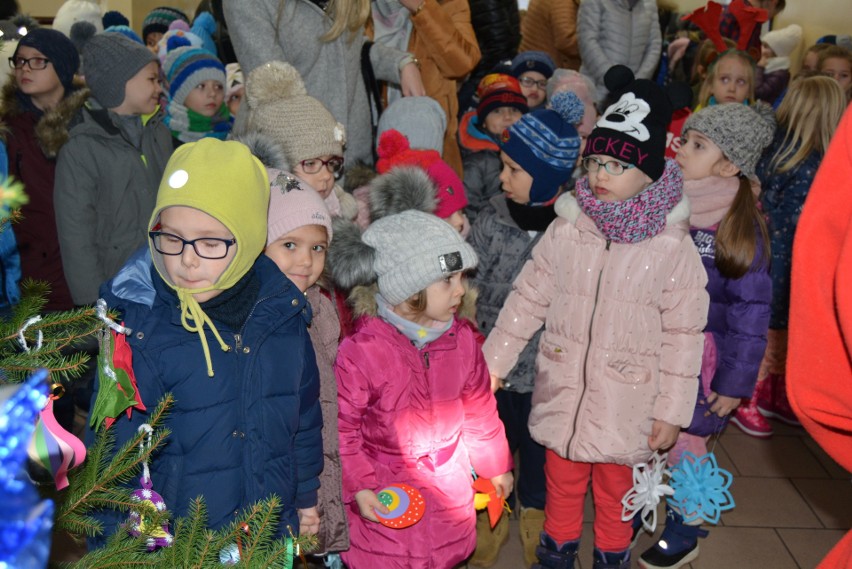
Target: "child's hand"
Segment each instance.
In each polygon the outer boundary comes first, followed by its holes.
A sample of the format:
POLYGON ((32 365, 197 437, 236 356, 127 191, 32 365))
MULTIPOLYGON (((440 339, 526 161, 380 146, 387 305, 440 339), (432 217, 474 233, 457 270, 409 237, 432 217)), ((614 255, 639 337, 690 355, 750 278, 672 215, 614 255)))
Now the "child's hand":
POLYGON ((667 449, 673 446, 676 441, 681 427, 673 425, 661 420, 655 420, 652 427, 652 431, 651 435, 648 439, 649 448, 654 451, 667 449))
POLYGON ((492 393, 494 393, 501 388, 501 381, 496 375, 492 374, 490 375, 491 387, 492 393))
POLYGON ((377 510, 384 514, 389 513, 389 509, 380 502, 376 494, 372 490, 364 489, 355 494, 355 499, 362 517, 374 522, 379 522, 374 510, 377 510))
POLYGON ((299 534, 304 535, 308 534, 313 535, 317 534, 319 530, 320 520, 318 509, 315 506, 310 508, 302 509, 297 510, 299 521, 299 534))
POLYGON ((510 471, 505 473, 490 479, 490 480, 494 486, 498 496, 505 499, 512 493, 514 486, 514 482, 513 473, 510 471))
POLYGON ((711 404, 710 412, 714 413, 720 417, 725 417, 731 413, 740 405, 741 399, 717 394, 718 393, 710 391, 712 392, 707 398, 707 402, 711 404))

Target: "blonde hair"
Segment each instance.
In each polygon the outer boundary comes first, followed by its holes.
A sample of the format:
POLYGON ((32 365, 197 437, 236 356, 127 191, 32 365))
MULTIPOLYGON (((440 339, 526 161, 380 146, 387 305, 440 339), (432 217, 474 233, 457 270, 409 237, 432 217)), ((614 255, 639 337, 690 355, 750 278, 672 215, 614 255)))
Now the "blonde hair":
MULTIPOLYGON (((699 45, 693 64, 690 75, 690 83, 694 85, 704 80, 710 68, 719 57, 719 52, 713 40, 709 39, 704 39, 699 45)), ((730 48, 735 50, 736 44, 731 40, 723 37, 723 41, 730 48)))
POLYGON ((701 86, 698 98, 699 104, 702 108, 708 106, 712 92, 713 85, 720 62, 725 59, 733 57, 737 58, 746 65, 749 87, 746 100, 750 104, 754 102, 755 76, 755 64, 751 57, 745 52, 738 50, 730 50, 723 53, 714 61, 709 69, 704 81, 701 86))
POLYGON ((798 78, 791 83, 789 89, 777 111, 778 130, 785 133, 783 140, 771 161, 771 170, 779 172, 786 172, 796 167, 814 151, 823 156, 846 108, 846 97, 838 83, 829 77, 820 76, 798 78))
MULTIPOLYGON (((325 11, 332 21, 332 26, 320 39, 325 42, 331 42, 335 40, 348 30, 349 34, 347 41, 352 41, 358 34, 362 32, 371 12, 370 0, 330 0, 325 11)), ((285 0, 280 0, 278 10, 276 29, 280 28, 285 0)))

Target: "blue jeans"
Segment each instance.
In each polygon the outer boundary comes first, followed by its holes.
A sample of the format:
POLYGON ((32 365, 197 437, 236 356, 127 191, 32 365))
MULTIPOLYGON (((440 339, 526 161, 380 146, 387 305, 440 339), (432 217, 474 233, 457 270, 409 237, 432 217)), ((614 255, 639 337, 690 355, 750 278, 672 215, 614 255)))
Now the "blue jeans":
MULTIPOLYGON (((519 453, 519 461, 517 491, 517 497, 522 507, 544 509, 546 488, 546 482, 544 470, 545 458, 545 447, 536 442, 531 438, 528 425, 532 393, 519 393, 500 389, 495 394, 499 416, 504 425, 511 454, 519 453)), ((514 494, 506 501, 514 508, 515 500, 514 494)))

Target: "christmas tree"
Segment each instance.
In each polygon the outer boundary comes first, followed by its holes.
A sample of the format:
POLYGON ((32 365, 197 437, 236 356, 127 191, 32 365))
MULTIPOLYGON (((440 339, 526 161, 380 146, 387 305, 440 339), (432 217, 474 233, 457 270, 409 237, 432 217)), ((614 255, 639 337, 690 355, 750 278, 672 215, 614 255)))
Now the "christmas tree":
MULTIPOLYGON (((104 527, 92 514, 106 508, 128 513, 127 531, 118 531, 108 539, 105 547, 86 554, 75 567, 100 568, 130 564, 148 567, 199 567, 233 565, 240 567, 292 567, 295 557, 317 545, 315 536, 293 536, 274 539, 282 503, 274 495, 246 509, 233 524, 217 531, 208 530, 206 508, 201 496, 192 503, 189 516, 173 520, 168 546, 152 548, 153 540, 168 527, 169 512, 147 500, 136 500, 128 485, 155 458, 158 450, 167 442, 169 430, 163 425, 173 401, 169 394, 149 413, 149 432, 142 431, 116 451, 114 439, 109 428, 98 428, 95 443, 80 453, 86 457, 79 469, 73 458, 64 461, 69 469, 66 488, 58 483, 63 473, 52 472, 59 489, 53 531, 65 531, 81 539, 104 534, 104 527)), ((0 319, 0 388, 15 385, 22 395, 5 406, 0 398, 0 427, 24 437, 6 436, 3 443, 13 446, 16 439, 29 440, 32 432, 32 416, 21 414, 23 393, 31 393, 30 404, 45 405, 34 387, 25 392, 31 384, 46 381, 40 376, 23 385, 38 370, 44 370, 52 394, 43 410, 33 439, 50 437, 61 431, 60 440, 42 444, 42 464, 50 470, 57 461, 47 456, 48 449, 63 448, 61 437, 69 434, 44 415, 52 410, 51 400, 61 396, 67 386, 80 377, 91 363, 88 355, 74 349, 91 336, 100 336, 102 353, 111 327, 115 329, 114 316, 100 307, 42 313, 49 290, 44 283, 25 281, 21 285, 22 299, 7 319, 0 319), (15 418, 24 423, 15 426, 15 418)), ((19 443, 16 452, 0 453, 0 470, 15 467, 10 473, 17 478, 0 487, 0 502, 22 504, 11 500, 31 490, 29 483, 16 472, 22 448, 19 443)), ((27 201, 21 184, 8 179, 0 182, 0 231, 20 215, 15 210, 27 201)), ((0 544, 0 565, 15 559, 28 544, 21 540, 8 546, 0 544)), ((53 511, 49 500, 31 504, 43 513, 53 511)), ((111 358, 99 357, 99 366, 111 365, 111 358)), ((118 418, 125 408, 108 414, 118 418)), ((125 398, 132 401, 132 392, 125 398)))

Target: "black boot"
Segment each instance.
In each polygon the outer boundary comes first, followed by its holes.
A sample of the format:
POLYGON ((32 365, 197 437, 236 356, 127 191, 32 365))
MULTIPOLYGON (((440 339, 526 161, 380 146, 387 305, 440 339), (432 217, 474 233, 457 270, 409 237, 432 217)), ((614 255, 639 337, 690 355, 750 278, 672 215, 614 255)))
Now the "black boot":
POLYGON ((639 565, 645 569, 677 569, 689 563, 697 558, 699 550, 698 543, 698 537, 707 537, 708 531, 696 526, 686 525, 682 516, 667 506, 666 526, 660 538, 656 544, 644 552, 640 557, 639 565))
POLYGON ((579 540, 567 542, 558 547, 556 543, 546 532, 541 532, 540 537, 541 545, 535 549, 539 562, 532 565, 531 569, 573 569, 579 546, 579 540))

